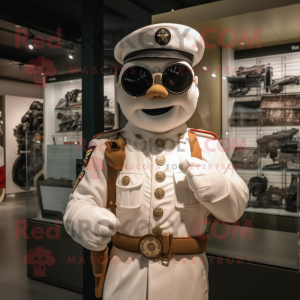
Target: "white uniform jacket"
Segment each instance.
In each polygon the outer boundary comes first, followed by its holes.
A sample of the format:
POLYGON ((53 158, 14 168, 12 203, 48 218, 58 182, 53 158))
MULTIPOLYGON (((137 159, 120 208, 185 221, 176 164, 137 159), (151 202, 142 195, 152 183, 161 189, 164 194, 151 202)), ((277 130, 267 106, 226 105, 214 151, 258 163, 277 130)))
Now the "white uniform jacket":
MULTIPOLYGON (((239 219, 243 213, 248 200, 248 188, 233 168, 231 163, 218 141, 208 134, 196 134, 202 151, 203 169, 216 168, 225 178, 227 193, 221 197, 204 201, 197 199, 189 187, 185 174, 180 171, 179 165, 183 159, 191 157, 191 153, 186 124, 181 125, 164 134, 157 134, 145 131, 129 123, 121 131, 121 135, 127 140, 125 165, 117 178, 116 189, 117 217, 120 221, 119 232, 136 236, 141 236, 151 233, 153 228, 160 227, 163 233, 173 233, 174 237, 196 236, 204 233, 206 228, 205 221, 210 212, 219 219, 229 222, 233 222, 239 219), (162 208, 163 214, 159 220, 154 219, 153 210, 158 207, 162 208), (165 172, 166 177, 163 182, 158 182, 155 175, 159 171, 165 172), (164 190, 164 198, 158 199, 154 196, 157 188, 164 190), (127 176, 131 179, 128 185, 122 185, 123 176, 127 176), (159 155, 161 162, 165 161, 160 167, 156 162, 159 155), (164 147, 160 148, 162 143, 157 143, 158 139, 163 140, 164 147)), ((168 262, 148 259, 141 254, 127 252, 113 247, 111 254, 113 257, 108 267, 104 288, 103 300, 159 300, 163 299, 182 300, 208 299, 208 262, 205 254, 174 257, 168 262)), ((105 210, 107 198, 107 166, 104 160, 105 142, 109 139, 100 137, 89 143, 96 146, 88 164, 85 168, 85 175, 71 195, 64 219, 67 232, 76 240, 74 236, 75 229, 86 207, 98 206, 105 210)), ((116 139, 117 134, 111 134, 110 140, 116 139)))

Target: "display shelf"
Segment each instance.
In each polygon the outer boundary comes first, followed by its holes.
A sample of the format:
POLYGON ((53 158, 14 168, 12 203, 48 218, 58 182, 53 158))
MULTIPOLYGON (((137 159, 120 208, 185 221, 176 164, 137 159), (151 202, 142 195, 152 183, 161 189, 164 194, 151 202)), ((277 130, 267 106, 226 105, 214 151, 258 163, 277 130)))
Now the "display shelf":
POLYGON ((255 94, 249 94, 251 95, 246 95, 239 97, 233 97, 229 96, 229 98, 234 99, 239 99, 239 100, 244 98, 248 99, 249 98, 257 97, 257 95, 255 94))
POLYGON ((49 219, 45 218, 38 217, 34 218, 29 218, 34 221, 49 223, 54 224, 64 225, 64 224, 62 220, 57 220, 49 219))
POLYGON ((251 173, 249 174, 253 175, 258 173, 258 169, 252 169, 254 170, 248 169, 250 170, 246 169, 236 169, 236 172, 241 175, 243 174, 247 174, 251 173))
MULTIPOLYGON (((283 96, 290 95, 300 95, 300 91, 295 91, 297 92, 286 92, 282 94, 276 94, 279 95, 285 95, 283 96)), ((262 93, 261 95, 262 97, 267 96, 265 97, 272 96, 275 94, 267 93, 262 93)))
MULTIPOLYGON (((299 176, 299 170, 296 165, 300 160, 300 134, 300 122, 298 116, 300 97, 300 53, 291 53, 238 60, 234 62, 236 71, 240 68, 246 70, 253 66, 270 66, 263 71, 272 70, 272 77, 271 86, 281 78, 288 76, 297 76, 292 78, 296 85, 284 85, 275 93, 274 89, 267 92, 264 88, 266 77, 257 77, 260 82, 260 87, 251 87, 246 94, 235 97, 232 91, 238 86, 229 85, 227 98, 228 124, 227 139, 235 141, 235 145, 243 147, 231 149, 227 154, 231 158, 236 171, 248 186, 254 182, 258 183, 263 178, 267 178, 267 184, 263 189, 257 199, 252 197, 250 204, 254 202, 253 200, 268 201, 263 204, 270 208, 256 207, 258 208, 248 207, 247 212, 283 216, 297 216, 296 212, 285 211, 288 201, 297 188, 294 181, 292 186, 291 181, 293 176, 299 176), (277 188, 281 194, 274 194, 277 188), (244 146, 244 153, 240 152, 244 146), (274 209, 274 205, 281 206, 274 209), (276 201, 272 200, 272 196, 276 201)), ((299 211, 299 201, 295 201, 296 194, 293 200, 294 209, 299 211)), ((254 79, 252 74, 249 82, 254 79)))
MULTIPOLYGON (((265 89, 265 83, 266 77, 260 77, 253 73, 260 81, 260 87, 252 87, 242 90, 237 80, 231 78, 223 96, 224 117, 223 128, 226 138, 222 144, 236 171, 249 188, 249 199, 245 213, 239 221, 249 228, 253 233, 254 240, 248 241, 241 239, 238 243, 238 253, 248 243, 246 253, 253 257, 253 261, 261 263, 270 263, 276 266, 282 266, 288 263, 279 260, 278 255, 270 251, 270 244, 280 243, 280 239, 289 235, 290 239, 286 249, 283 246, 280 256, 289 257, 293 256, 293 268, 300 270, 300 243, 298 239, 300 227, 299 215, 300 211, 299 183, 300 171, 297 166, 300 162, 300 52, 296 53, 283 54, 245 59, 230 62, 233 70, 237 70, 240 66, 246 67, 268 65, 273 69, 273 76, 268 93, 265 89), (279 80, 287 76, 297 76, 292 78, 296 83, 295 85, 275 86, 275 81, 278 85, 279 80), (258 253, 265 253, 265 256, 261 259, 253 254, 258 253), (263 238, 257 243, 259 234, 263 238), (246 218, 249 225, 245 224, 246 218), (232 82, 238 83, 233 86, 232 82)), ((230 255, 236 252, 230 239, 228 246, 230 255)), ((222 250, 216 250, 216 254, 222 255, 222 250)), ((249 80, 249 87, 253 78, 252 76, 249 80)), ((236 75, 233 71, 231 75, 236 75)))
POLYGON ((248 212, 260 214, 265 214, 281 216, 295 217, 296 218, 298 217, 297 213, 285 211, 284 209, 280 209, 270 208, 266 209, 262 208, 255 208, 250 207, 246 208, 245 212, 248 212))

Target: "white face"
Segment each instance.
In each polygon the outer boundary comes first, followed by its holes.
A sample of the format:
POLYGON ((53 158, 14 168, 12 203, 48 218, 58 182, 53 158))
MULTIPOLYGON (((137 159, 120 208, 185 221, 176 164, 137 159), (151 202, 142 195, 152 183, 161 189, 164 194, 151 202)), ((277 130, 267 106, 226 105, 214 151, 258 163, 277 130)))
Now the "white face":
POLYGON ((196 77, 188 90, 181 94, 173 94, 162 88, 167 93, 167 97, 156 96, 150 100, 148 94, 138 97, 134 97, 125 92, 121 83, 121 79, 124 72, 128 67, 137 66, 141 66, 147 68, 152 74, 157 73, 163 73, 165 68, 175 63, 181 63, 191 67, 186 62, 176 59, 144 59, 136 60, 126 63, 121 71, 116 90, 117 92, 117 101, 120 105, 122 111, 126 118, 134 125, 145 130, 155 132, 164 132, 172 129, 186 122, 193 114, 196 108, 199 91, 197 85, 197 81, 196 77), (162 108, 170 108, 168 109, 162 110, 162 108))

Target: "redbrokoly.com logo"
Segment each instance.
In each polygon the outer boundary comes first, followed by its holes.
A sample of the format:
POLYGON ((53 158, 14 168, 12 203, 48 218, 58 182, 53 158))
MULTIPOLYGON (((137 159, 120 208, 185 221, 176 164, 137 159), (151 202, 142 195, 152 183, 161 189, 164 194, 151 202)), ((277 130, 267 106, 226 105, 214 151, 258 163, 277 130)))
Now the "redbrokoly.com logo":
POLYGON ((45 277, 46 275, 46 270, 47 266, 52 266, 54 265, 56 260, 53 256, 51 251, 43 248, 44 247, 37 247, 37 248, 33 250, 33 249, 29 250, 27 254, 24 258, 24 262, 28 265, 33 265, 34 277, 45 277))

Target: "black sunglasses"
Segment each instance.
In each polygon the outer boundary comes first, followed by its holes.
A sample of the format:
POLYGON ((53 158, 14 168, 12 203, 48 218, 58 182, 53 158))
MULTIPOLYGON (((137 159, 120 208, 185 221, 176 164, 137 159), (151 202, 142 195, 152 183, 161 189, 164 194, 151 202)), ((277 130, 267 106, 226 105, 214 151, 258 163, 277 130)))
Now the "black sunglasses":
MULTIPOLYGON (((125 70, 123 74, 121 79, 121 83, 125 92, 132 96, 136 97, 145 95, 149 89, 153 86, 153 78, 152 74, 149 70, 144 67, 138 66, 132 66, 125 70)), ((166 68, 162 74, 162 84, 170 93, 175 94, 181 94, 187 91, 191 86, 193 81, 193 77, 192 70, 187 66, 183 64, 172 64, 166 68)))

